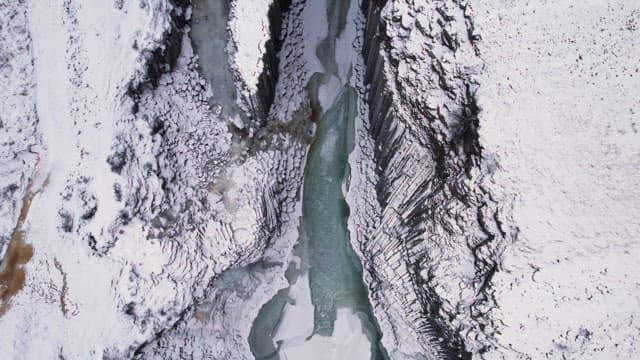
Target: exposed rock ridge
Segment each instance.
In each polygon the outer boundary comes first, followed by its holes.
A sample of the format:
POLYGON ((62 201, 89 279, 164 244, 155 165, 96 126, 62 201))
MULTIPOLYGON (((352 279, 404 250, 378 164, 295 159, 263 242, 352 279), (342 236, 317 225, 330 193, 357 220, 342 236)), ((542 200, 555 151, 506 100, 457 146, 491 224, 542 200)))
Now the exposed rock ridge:
POLYGON ((514 238, 516 231, 508 226, 508 214, 497 201, 500 197, 485 190, 484 184, 491 181, 491 174, 496 165, 489 155, 483 153, 478 141, 478 106, 474 95, 479 85, 476 77, 483 69, 477 46, 480 36, 475 33, 471 9, 467 1, 414 2, 397 0, 384 2, 374 1, 369 3, 364 55, 367 66, 366 80, 369 85, 369 117, 365 125, 374 143, 376 201, 380 209, 378 223, 371 227, 366 239, 360 239, 364 257, 371 257, 374 265, 370 270, 378 288, 391 303, 382 305, 396 310, 422 340, 427 357, 467 358, 491 348, 495 328, 488 313, 494 305, 490 279, 499 268, 501 252, 514 238))

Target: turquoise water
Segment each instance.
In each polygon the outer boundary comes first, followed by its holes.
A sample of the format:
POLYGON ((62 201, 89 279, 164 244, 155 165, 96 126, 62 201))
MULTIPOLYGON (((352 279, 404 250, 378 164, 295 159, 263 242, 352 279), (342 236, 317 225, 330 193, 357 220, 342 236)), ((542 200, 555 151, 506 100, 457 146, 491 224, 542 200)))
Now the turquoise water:
MULTIPOLYGON (((347 308, 357 313, 371 347, 372 359, 381 359, 385 357, 379 343, 379 335, 369 302, 368 295, 362 279, 362 271, 359 259, 351 247, 347 225, 349 211, 342 192, 343 181, 348 171, 348 155, 353 145, 353 122, 355 118, 357 94, 351 86, 345 86, 337 96, 332 106, 321 118, 315 140, 309 151, 305 172, 299 242, 293 252, 301 260, 301 264, 293 264, 288 268, 287 277, 291 285, 304 278, 299 276, 307 272, 314 314, 313 335, 332 336, 338 308, 347 308)), ((250 338, 252 350, 257 359, 279 359, 278 346, 272 339, 278 326, 295 327, 299 324, 282 324, 279 320, 288 297, 288 290, 284 289, 263 307, 254 324, 250 338)))
POLYGON ((229 64, 228 56, 225 50, 228 41, 227 22, 229 11, 229 5, 228 0, 194 0, 193 4, 194 8, 192 17, 190 37, 195 51, 199 57, 198 64, 203 76, 212 87, 212 96, 210 100, 210 104, 221 106, 223 116, 228 117, 243 113, 237 109, 236 100, 236 90, 233 78, 233 73, 229 64))
POLYGON ((365 311, 368 304, 367 294, 362 282, 362 272, 359 261, 350 246, 347 225, 349 211, 342 192, 342 182, 346 174, 349 149, 347 135, 349 126, 355 117, 356 93, 351 87, 345 87, 338 96, 333 105, 321 119, 315 143, 308 156, 304 182, 302 225, 309 241, 308 249, 309 275, 312 302, 315 308, 314 333, 327 336, 333 332, 333 324, 335 320, 337 307, 347 307, 365 311))

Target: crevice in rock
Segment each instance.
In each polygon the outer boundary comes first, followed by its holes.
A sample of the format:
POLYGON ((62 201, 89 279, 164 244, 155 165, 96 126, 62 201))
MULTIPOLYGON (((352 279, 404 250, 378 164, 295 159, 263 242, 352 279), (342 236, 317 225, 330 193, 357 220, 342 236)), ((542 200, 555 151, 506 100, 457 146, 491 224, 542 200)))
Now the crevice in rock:
POLYGON ((191 0, 169 0, 173 7, 170 14, 171 22, 171 27, 163 36, 163 40, 152 50, 148 49, 142 50, 142 55, 147 59, 144 65, 146 72, 142 79, 133 79, 127 86, 127 94, 134 102, 131 110, 134 114, 138 112, 138 101, 140 93, 148 89, 152 89, 156 88, 162 75, 172 71, 182 50, 182 39, 184 34, 185 28, 189 23, 187 16, 187 10, 191 5, 191 0))
POLYGON ((269 9, 268 13, 270 38, 265 45, 265 51, 262 58, 263 69, 258 79, 258 90, 257 99, 252 97, 251 101, 254 111, 259 118, 266 122, 267 117, 275 96, 275 89, 279 76, 279 53, 282 47, 281 28, 282 26, 283 14, 288 11, 291 4, 291 0, 274 0, 269 9))

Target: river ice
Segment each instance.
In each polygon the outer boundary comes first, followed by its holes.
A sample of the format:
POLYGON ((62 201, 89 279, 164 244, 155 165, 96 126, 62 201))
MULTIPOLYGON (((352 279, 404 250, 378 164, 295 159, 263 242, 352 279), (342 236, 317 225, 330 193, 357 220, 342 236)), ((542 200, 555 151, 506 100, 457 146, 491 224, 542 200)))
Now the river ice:
POLYGON ((300 237, 294 251, 294 259, 288 270, 289 288, 267 304, 256 320, 252 337, 254 354, 260 359, 297 359, 302 356, 313 359, 341 359, 345 356, 355 359, 369 359, 382 357, 379 347, 377 325, 373 319, 358 257, 351 248, 347 225, 348 211, 343 194, 343 182, 348 173, 347 158, 353 143, 353 128, 356 115, 357 92, 349 85, 347 75, 354 65, 352 61, 359 56, 354 43, 357 9, 354 2, 351 7, 333 1, 331 7, 319 2, 305 8, 305 13, 319 11, 333 17, 327 24, 309 17, 304 31, 308 38, 306 55, 319 58, 309 61, 310 73, 315 73, 315 81, 310 82, 310 94, 316 94, 321 113, 314 140, 307 158, 302 198, 302 216, 300 226, 300 237), (346 39, 348 46, 326 46, 333 51, 321 51, 323 45, 334 40, 316 35, 327 33, 346 39), (351 29, 344 34, 346 28, 351 29))

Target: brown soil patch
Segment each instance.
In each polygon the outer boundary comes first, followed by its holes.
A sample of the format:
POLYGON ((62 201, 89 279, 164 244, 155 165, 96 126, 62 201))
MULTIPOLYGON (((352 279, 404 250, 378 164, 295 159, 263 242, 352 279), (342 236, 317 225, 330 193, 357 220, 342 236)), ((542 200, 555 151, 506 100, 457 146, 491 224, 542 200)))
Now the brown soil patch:
MULTIPOLYGON (((33 247, 25 242, 23 226, 27 216, 33 199, 39 191, 32 192, 32 183, 30 182, 26 192, 20 214, 16 225, 12 233, 11 239, 6 253, 4 258, 0 264, 0 318, 6 313, 10 306, 10 301, 12 297, 21 291, 24 286, 26 278, 26 272, 23 266, 33 257, 34 251, 33 247)), ((47 180, 43 186, 46 186, 47 180)))

